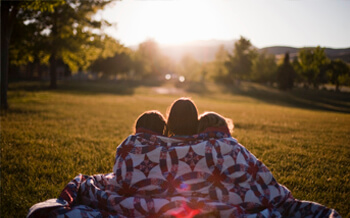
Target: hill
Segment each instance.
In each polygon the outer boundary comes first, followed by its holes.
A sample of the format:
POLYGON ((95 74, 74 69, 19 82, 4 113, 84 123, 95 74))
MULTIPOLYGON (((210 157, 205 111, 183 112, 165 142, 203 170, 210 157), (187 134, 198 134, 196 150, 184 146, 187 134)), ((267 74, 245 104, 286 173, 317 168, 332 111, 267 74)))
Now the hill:
MULTIPOLYGON (((272 47, 268 47, 260 49, 259 50, 260 52, 264 52, 264 51, 268 53, 273 54, 277 56, 285 54, 287 52, 289 52, 291 58, 292 57, 296 56, 301 48, 290 47, 280 46, 274 46, 272 47)), ((325 52, 328 58, 332 59, 340 59, 348 63, 350 63, 350 48, 343 48, 339 49, 329 48, 325 48, 325 52)), ((306 47, 309 48, 315 48, 313 47, 306 47)))

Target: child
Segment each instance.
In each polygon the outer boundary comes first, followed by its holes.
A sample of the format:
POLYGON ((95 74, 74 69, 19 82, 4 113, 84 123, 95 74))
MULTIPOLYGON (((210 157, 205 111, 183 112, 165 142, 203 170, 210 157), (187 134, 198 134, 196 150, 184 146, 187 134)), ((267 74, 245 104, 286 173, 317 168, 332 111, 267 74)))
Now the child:
POLYGON ((231 119, 225 118, 217 113, 213 112, 206 112, 202 114, 201 114, 199 118, 198 131, 198 133, 210 131, 221 131, 230 134, 233 130, 234 126, 231 119))
POLYGON ((164 129, 165 131, 166 124, 165 120, 163 116, 160 112, 155 110, 150 110, 152 111, 147 111, 140 115, 136 121, 134 127, 135 125, 135 129, 134 132, 137 133, 144 132, 152 134, 163 135, 164 129))

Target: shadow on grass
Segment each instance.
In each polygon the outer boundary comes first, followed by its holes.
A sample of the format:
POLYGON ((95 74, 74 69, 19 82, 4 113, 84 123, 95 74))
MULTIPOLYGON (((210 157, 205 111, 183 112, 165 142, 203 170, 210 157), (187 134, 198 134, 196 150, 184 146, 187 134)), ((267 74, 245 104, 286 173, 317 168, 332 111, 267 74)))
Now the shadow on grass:
POLYGON ((54 92, 75 94, 84 95, 111 94, 118 95, 130 95, 134 94, 134 89, 142 85, 143 86, 158 86, 162 83, 154 81, 142 81, 124 80, 119 81, 59 81, 56 89, 49 89, 49 82, 19 82, 13 83, 9 85, 9 91, 23 91, 36 92, 45 91, 54 92))
MULTIPOLYGON (((254 83, 247 82, 243 82, 238 86, 228 86, 224 87, 224 91, 236 95, 240 95, 253 98, 267 103, 292 107, 330 111, 350 113, 350 92, 345 92, 337 93, 333 91, 296 88, 289 91, 281 91, 275 88, 254 83)), ((49 82, 17 82, 9 84, 9 91, 15 91, 15 94, 23 95, 22 91, 35 92, 39 92, 43 91, 84 95, 112 94, 117 95, 132 95, 137 87, 142 86, 146 86, 150 87, 161 86, 163 82, 149 81, 141 81, 123 80, 121 81, 59 81, 57 89, 49 89, 49 82)), ((176 84, 175 87, 189 92, 201 95, 208 94, 209 90, 207 86, 203 83, 195 82, 188 83, 176 84)))
POLYGON ((17 108, 11 107, 7 110, 1 110, 0 112, 0 116, 5 116, 9 114, 24 115, 31 115, 36 114, 38 115, 45 111, 45 112, 48 110, 39 109, 41 110, 35 109, 21 108, 17 108))
POLYGON ((87 81, 82 82, 71 81, 67 82, 63 83, 65 84, 59 84, 57 89, 54 91, 73 94, 86 95, 104 94, 125 95, 131 95, 134 93, 134 89, 139 85, 135 82, 131 81, 87 81))
POLYGON ((338 93, 333 91, 296 88, 292 90, 286 91, 281 91, 275 88, 253 83, 243 82, 238 86, 225 87, 233 94, 237 94, 253 98, 267 103, 302 108, 320 110, 339 112, 350 113, 350 93, 346 92, 342 92, 338 93))

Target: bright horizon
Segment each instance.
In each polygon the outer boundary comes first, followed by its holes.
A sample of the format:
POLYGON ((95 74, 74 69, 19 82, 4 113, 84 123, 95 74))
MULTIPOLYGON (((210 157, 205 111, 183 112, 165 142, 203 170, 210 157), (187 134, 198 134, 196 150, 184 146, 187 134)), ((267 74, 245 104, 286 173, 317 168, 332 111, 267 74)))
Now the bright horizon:
POLYGON ((336 48, 350 48, 350 1, 346 0, 241 0, 142 0, 125 0, 115 2, 99 14, 108 21, 116 24, 106 29, 106 33, 117 39, 126 46, 138 45, 148 39, 153 39, 160 44, 178 44, 201 40, 237 40, 241 35, 250 40, 254 46, 261 48, 271 46, 284 46, 301 47, 316 46, 336 48))

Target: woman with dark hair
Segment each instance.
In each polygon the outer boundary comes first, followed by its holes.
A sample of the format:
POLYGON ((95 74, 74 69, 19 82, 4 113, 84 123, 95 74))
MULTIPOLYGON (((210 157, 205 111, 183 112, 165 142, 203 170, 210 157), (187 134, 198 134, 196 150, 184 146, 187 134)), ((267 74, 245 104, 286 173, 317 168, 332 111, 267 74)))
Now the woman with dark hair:
POLYGON ((196 106, 192 100, 188 98, 180 98, 174 101, 168 110, 167 117, 167 125, 165 135, 170 137, 173 136, 188 136, 193 135, 197 133, 198 125, 198 111, 196 106))

